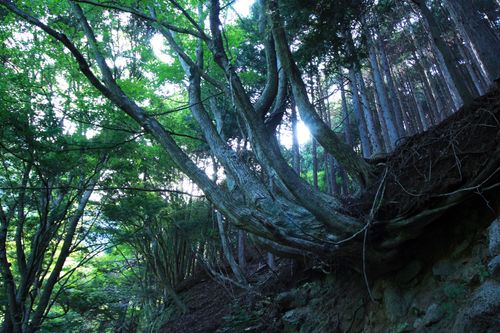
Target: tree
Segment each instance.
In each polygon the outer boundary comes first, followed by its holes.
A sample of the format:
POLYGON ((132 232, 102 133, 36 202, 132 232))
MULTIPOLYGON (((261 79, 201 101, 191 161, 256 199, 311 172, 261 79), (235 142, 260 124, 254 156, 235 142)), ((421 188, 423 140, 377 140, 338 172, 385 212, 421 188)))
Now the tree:
MULTIPOLYGON (((11 13, 6 16, 12 26, 40 29, 66 51, 57 50, 57 55, 69 60, 68 52, 81 72, 94 88, 89 94, 97 91, 114 105, 114 111, 124 112, 147 132, 171 159, 178 169, 194 181, 225 219, 251 234, 262 246, 279 255, 330 258, 344 254, 349 265, 359 269, 359 262, 352 253, 373 262, 393 257, 395 248, 418 235, 424 226, 446 209, 464 199, 465 195, 489 181, 498 164, 498 154, 484 159, 483 171, 472 170, 466 174, 460 173, 460 181, 452 184, 458 187, 448 194, 441 192, 451 189, 440 183, 424 188, 429 192, 415 194, 428 200, 412 200, 414 193, 396 186, 401 165, 396 160, 377 166, 380 160, 368 161, 360 156, 324 121, 311 99, 301 70, 292 51, 295 39, 286 32, 287 26, 282 11, 286 10, 285 2, 261 0, 253 9, 261 15, 265 29, 260 29, 260 43, 253 46, 258 51, 263 48, 266 61, 265 83, 258 92, 248 89, 243 68, 238 62, 236 43, 241 43, 244 38, 238 27, 231 23, 222 23, 221 16, 224 11, 218 0, 203 2, 184 1, 101 2, 88 0, 77 0, 55 5, 49 0, 41 6, 19 1, 0 0, 0 4, 11 13), (217 183, 198 166, 186 148, 165 127, 167 122, 161 119, 162 106, 135 102, 133 90, 128 92, 123 82, 131 77, 132 69, 109 66, 114 51, 109 36, 111 31, 123 31, 130 22, 140 22, 164 37, 175 60, 173 65, 184 71, 184 77, 169 77, 169 82, 186 85, 183 94, 189 105, 189 110, 213 157, 223 168, 230 187, 217 183), (283 106, 286 102, 286 85, 289 85, 301 118, 307 125, 318 144, 342 166, 358 188, 353 198, 360 203, 360 210, 347 210, 342 199, 320 191, 300 177, 283 156, 276 137, 277 126, 283 118, 283 106), (227 114, 232 124, 236 124, 250 143, 251 158, 243 158, 221 131, 228 120, 216 115, 227 114), (405 201, 397 207, 384 196, 388 187, 393 196, 405 201), (377 247, 364 252, 368 236, 374 236, 377 247), (216 95, 221 97, 219 103, 208 103, 216 95), (426 207, 431 198, 433 207, 426 207), (223 106, 229 108, 221 112, 223 106)), ((352 68, 351 85, 361 88, 363 114, 372 136, 372 144, 376 146, 379 134, 368 99, 361 64, 352 68)), ((143 72, 139 85, 154 87, 155 73, 149 72, 147 64, 134 70, 143 72)), ((443 149, 453 156, 454 144, 443 149)), ((356 7, 364 8, 365 2, 360 1, 356 7)), ((425 15, 428 19, 429 9, 424 5, 425 15)), ((344 26, 339 35, 350 29, 344 26)), ((412 184, 417 190, 423 184, 412 184)), ((379 153, 380 147, 374 146, 373 150, 379 153)), ((148 48, 147 40, 140 47, 148 48)), ((432 159, 432 152, 427 152, 427 157, 432 159)), ((437 43, 440 38, 433 32, 437 43)), ((353 19, 346 24, 357 23, 353 19)), ((489 117, 488 124, 495 123, 489 117)))
POLYGON ((46 104, 40 95, 40 91, 26 91, 22 85, 16 87, 17 94, 9 98, 10 103, 1 108, 2 126, 0 151, 3 167, 1 175, 0 244, 0 264, 7 302, 5 313, 5 319, 1 328, 3 332, 34 332, 40 327, 53 303, 53 295, 60 287, 63 276, 72 273, 63 272, 64 264, 71 253, 78 251, 77 246, 87 232, 93 218, 92 214, 86 214, 86 208, 108 158, 108 153, 79 155, 80 148, 70 152, 70 147, 81 142, 79 133, 73 136, 65 136, 56 120, 50 103, 46 104), (38 99, 40 106, 32 105, 30 101, 38 99), (38 112, 37 117, 33 117, 31 106, 38 112))
POLYGON ((483 75, 487 77, 490 85, 500 74, 500 62, 495 54, 500 53, 500 41, 498 37, 488 24, 488 22, 482 18, 477 6, 471 1, 457 0, 459 1, 450 1, 448 0, 444 3, 448 6, 451 16, 461 35, 465 40, 467 47, 471 49, 480 66, 483 75))

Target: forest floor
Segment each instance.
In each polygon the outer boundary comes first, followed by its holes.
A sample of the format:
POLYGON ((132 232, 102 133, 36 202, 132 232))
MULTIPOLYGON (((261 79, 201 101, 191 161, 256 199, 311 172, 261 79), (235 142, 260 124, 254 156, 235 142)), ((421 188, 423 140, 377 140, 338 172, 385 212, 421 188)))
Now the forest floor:
POLYGON ((266 319, 277 314, 270 312, 264 313, 258 313, 258 308, 269 310, 268 297, 277 293, 291 288, 296 285, 298 281, 303 281, 307 279, 303 273, 295 274, 292 261, 284 259, 279 260, 276 270, 272 271, 262 262, 254 258, 248 263, 247 270, 248 282, 252 285, 252 289, 244 289, 236 286, 227 281, 223 281, 215 277, 207 276, 206 271, 202 273, 203 278, 199 279, 180 294, 189 309, 188 313, 179 316, 165 323, 160 331, 162 333, 175 333, 184 332, 188 333, 233 332, 235 323, 240 319, 243 326, 255 326, 244 328, 249 332, 257 332, 265 323, 266 319), (243 314, 247 312, 254 312, 259 315, 254 318, 249 318, 243 314), (225 320, 231 322, 231 328, 223 328, 225 320), (243 318, 238 318, 239 314, 243 318))
POLYGON ((165 323, 160 332, 167 333, 172 333, 187 332, 198 333, 213 332, 221 326, 224 316, 230 312, 229 304, 231 300, 231 296, 223 285, 208 277, 206 277, 183 294, 185 302, 189 309, 189 312, 165 323))

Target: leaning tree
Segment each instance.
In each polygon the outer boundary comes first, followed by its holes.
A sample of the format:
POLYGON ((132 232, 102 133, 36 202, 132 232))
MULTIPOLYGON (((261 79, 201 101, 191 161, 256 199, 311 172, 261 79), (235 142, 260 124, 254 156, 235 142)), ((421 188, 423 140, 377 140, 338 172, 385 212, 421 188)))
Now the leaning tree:
MULTIPOLYGON (((0 4, 11 13, 4 13, 4 19, 43 30, 57 44, 49 51, 71 59, 91 85, 115 106, 116 112, 124 112, 145 130, 174 162, 179 169, 195 182, 220 213, 238 227, 249 232, 261 244, 272 252, 288 256, 310 256, 316 258, 349 258, 346 262, 352 264, 366 254, 366 261, 387 259, 397 253, 393 251, 409 240, 417 237, 427 225, 448 209, 462 201, 471 193, 491 189, 497 176, 500 154, 497 136, 499 103, 492 94, 480 100, 482 107, 470 106, 475 112, 458 112, 430 134, 422 134, 401 143, 392 155, 364 159, 323 121, 310 99, 303 76, 292 51, 294 39, 287 34, 283 12, 286 1, 260 0, 255 8, 259 15, 256 51, 263 50, 266 64, 265 84, 257 93, 249 88, 243 77, 256 64, 238 64, 233 55, 236 46, 228 43, 229 22, 223 15, 227 10, 218 0, 196 1, 104 1, 84 0, 39 2, 0 0, 0 4), (199 126, 214 158, 223 167, 227 180, 223 185, 206 174, 171 134, 161 116, 169 111, 156 106, 137 102, 122 86, 120 75, 110 63, 111 51, 110 25, 122 22, 124 17, 145 29, 162 35, 184 72, 183 82, 191 114, 199 126), (291 95, 295 102, 301 117, 318 143, 346 170, 357 191, 349 198, 341 198, 318 191, 297 174, 282 154, 276 134, 291 95), (251 160, 238 154, 233 143, 223 134, 224 122, 237 123, 250 144, 251 160), (479 148, 475 137, 485 138, 479 148), (363 251, 369 243, 370 251, 363 251)), ((148 65, 138 61, 129 72, 148 65)), ((140 41, 144 50, 151 47, 148 39, 140 41)), ((144 74, 139 82, 146 85, 152 81, 144 74)), ((357 1, 355 6, 363 6, 365 1, 357 1)))

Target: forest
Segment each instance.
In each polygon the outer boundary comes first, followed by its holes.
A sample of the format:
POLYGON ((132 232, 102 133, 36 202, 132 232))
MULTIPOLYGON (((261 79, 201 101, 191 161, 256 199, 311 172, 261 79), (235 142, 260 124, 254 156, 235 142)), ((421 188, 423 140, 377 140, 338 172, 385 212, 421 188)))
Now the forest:
POLYGON ((500 322, 500 8, 495 0, 0 0, 0 332, 221 332, 497 332, 500 322))

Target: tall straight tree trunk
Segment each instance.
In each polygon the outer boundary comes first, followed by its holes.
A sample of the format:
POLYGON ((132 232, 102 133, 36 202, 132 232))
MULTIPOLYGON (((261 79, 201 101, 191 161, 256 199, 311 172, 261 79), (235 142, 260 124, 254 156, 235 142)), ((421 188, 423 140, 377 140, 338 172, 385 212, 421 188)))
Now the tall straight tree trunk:
POLYGON ((317 142, 313 137, 312 142, 312 171, 313 185, 315 189, 318 189, 318 156, 317 151, 318 145, 317 147, 317 142))
POLYGON ((382 114, 383 112, 381 109, 379 98, 376 91, 374 89, 373 93, 375 102, 375 113, 376 117, 375 118, 377 119, 380 126, 381 139, 382 139, 381 143, 383 143, 384 149, 384 151, 391 151, 391 145, 385 120, 382 114))
MULTIPOLYGON (((319 167, 318 156, 318 145, 317 141, 313 137, 312 144, 312 169, 313 187, 318 190, 318 171, 319 167)), ((316 79, 319 74, 313 75, 312 70, 310 73, 310 80, 311 84, 310 89, 311 99, 314 105, 318 101, 320 97, 316 90, 316 79)), ((319 109, 319 117, 322 118, 321 109, 319 109)))
MULTIPOLYGON (((327 193, 332 194, 337 193, 335 188, 337 185, 334 180, 336 176, 336 171, 334 163, 334 159, 332 155, 325 152, 323 155, 324 168, 325 174, 325 183, 327 186, 327 193)), ((330 109, 330 105, 327 98, 324 98, 326 95, 322 89, 321 85, 318 85, 320 90, 320 96, 322 96, 321 102, 321 106, 323 110, 322 112, 324 116, 325 120, 329 127, 332 128, 332 122, 330 109), (328 102, 325 104, 325 100, 328 102)))
POLYGON ((0 267, 2 275, 3 285, 7 299, 3 299, 6 304, 2 327, 2 333, 22 333, 22 321, 23 313, 21 304, 18 303, 16 299, 16 287, 14 277, 11 270, 11 264, 7 256, 7 249, 6 245, 7 241, 8 219, 2 217, 0 227, 0 267))
POLYGON ((391 71, 393 79, 399 88, 395 91, 397 95, 397 98, 401 112, 401 115, 405 130, 406 134, 412 136, 415 132, 413 126, 408 115, 408 105, 406 102, 405 96, 403 91, 404 89, 404 84, 398 72, 398 68, 393 71, 391 71))
MULTIPOLYGON (((432 49, 439 68, 439 71, 445 83, 448 90, 447 95, 449 95, 451 100, 453 104, 453 111, 456 111, 462 105, 463 101, 461 97, 460 93, 455 82, 443 55, 441 51, 439 50, 434 42, 432 42, 432 49)), ((466 89, 463 83, 461 85, 463 89, 466 89)), ((453 72, 457 72, 456 70, 453 72)))
MULTIPOLYGON (((449 73, 449 77, 447 80, 451 79, 458 92, 459 96, 463 103, 468 103, 473 100, 473 96, 471 95, 464 82, 464 79, 459 70, 449 47, 441 36, 441 32, 438 24, 432 13, 425 3, 425 1, 416 1, 417 4, 421 12, 424 24, 430 33, 437 50, 436 55, 441 63, 442 62, 444 66, 443 71, 447 71, 449 73)), ((460 104, 458 100, 456 104, 460 104)))
POLYGON ((380 56, 380 64, 385 76, 391 104, 392 108, 395 118, 397 126, 399 130, 400 136, 404 135, 404 129, 402 116, 402 112, 398 98, 397 89, 396 89, 391 71, 389 62, 381 36, 380 35, 376 42, 376 46, 380 56))
POLYGON ((480 88, 478 91, 481 91, 481 95, 485 94, 486 93, 488 89, 488 85, 487 78, 482 75, 481 70, 474 58, 474 56, 466 46, 467 45, 461 44, 464 55, 473 73, 479 84, 480 88))
POLYGON ((347 196, 349 195, 349 181, 348 176, 343 167, 339 164, 338 167, 339 172, 341 179, 341 191, 342 195, 347 196))
MULTIPOLYGON (((436 63, 436 70, 438 71, 446 86, 446 89, 442 89, 447 97, 447 105, 449 101, 453 106, 445 108, 446 112, 446 116, 450 115, 462 105, 462 100, 456 85, 449 71, 443 55, 437 45, 428 22, 427 17, 422 14, 421 21, 424 29, 427 33, 427 39, 429 43, 431 52, 428 52, 427 47, 419 44, 412 28, 412 24, 409 17, 404 18, 410 28, 409 37, 415 47, 416 52, 421 56, 423 62, 427 59, 424 54, 424 50, 429 53, 429 57, 432 57, 434 65, 436 63)), ((438 27, 435 27, 434 32, 439 36, 440 32, 438 27)), ((418 4, 423 6, 427 9, 423 3, 418 4)), ((433 19, 432 14, 430 19, 433 19)))
POLYGON ((486 92, 486 88, 483 85, 481 78, 477 74, 474 69, 474 64, 471 60, 470 56, 468 55, 468 51, 465 46, 461 42, 461 41, 457 39, 457 50, 459 51, 460 55, 464 62, 467 70, 467 72, 470 77, 475 89, 475 91, 478 95, 482 95, 486 92))
POLYGON ((411 98, 413 99, 416 109, 416 114, 414 113, 418 126, 420 129, 420 131, 424 131, 428 129, 428 124, 427 120, 425 116, 425 113, 419 100, 417 95, 416 94, 416 90, 412 82, 412 78, 409 76, 407 76, 407 81, 410 92, 411 98))
POLYGON ((382 147, 376 127, 372 112, 370 108, 369 101, 367 95, 366 88, 362 74, 357 65, 355 68, 356 72, 355 73, 356 79, 359 89, 359 93, 361 97, 361 105, 366 122, 367 127, 372 148, 372 154, 379 154, 383 152, 382 147))
POLYGON ((298 124, 296 107, 295 102, 293 96, 291 96, 291 115, 292 137, 292 166, 296 173, 300 175, 300 152, 298 138, 298 124))
POLYGON ((350 84, 352 97, 353 109, 354 113, 358 126, 360 137, 362 151, 363 157, 368 158, 371 154, 371 150, 370 143, 368 135, 368 131, 366 122, 361 110, 361 102, 360 102, 358 89, 356 81, 356 76, 353 69, 351 67, 349 70, 350 84))
POLYGON ((331 183, 332 188, 331 189, 331 193, 336 195, 340 194, 340 188, 338 183, 337 182, 337 176, 339 168, 339 166, 336 162, 333 156, 330 156, 329 160, 330 166, 331 171, 330 169, 329 175, 331 183))
POLYGON ((488 79, 488 83, 492 83, 496 79, 500 77, 500 41, 497 36, 483 17, 484 14, 479 13, 472 0, 446 0, 445 3, 456 26, 460 34, 475 56, 481 70, 488 79))
POLYGON ((339 86, 341 94, 341 99, 342 115, 343 121, 342 126, 345 140, 348 145, 352 147, 353 145, 353 136, 351 132, 350 120, 349 115, 347 104, 347 98, 346 100, 345 90, 343 82, 341 78, 339 78, 339 86))
POLYGON ((442 105, 438 104, 431 87, 425 68, 414 52, 412 52, 413 58, 417 65, 420 70, 418 72, 418 77, 421 82, 423 86, 423 91, 425 95, 429 109, 429 116, 431 124, 437 124, 439 121, 439 116, 442 111, 442 105))
MULTIPOLYGON (((437 119, 436 117, 438 123, 445 119, 447 114, 452 110, 451 106, 448 107, 446 102, 445 93, 442 93, 438 80, 441 78, 437 74, 436 77, 427 81, 430 83, 431 92, 436 102, 437 107, 436 112, 437 110, 437 119)), ((431 75, 426 68, 426 78, 431 77, 431 75)))
POLYGON ((438 114, 439 114, 438 119, 441 121, 451 114, 453 109, 455 108, 452 95, 451 96, 449 85, 446 86, 445 89, 440 89, 440 78, 444 78, 441 70, 440 63, 436 64, 436 69, 439 74, 434 79, 431 73, 432 68, 428 60, 428 59, 434 55, 428 51, 425 47, 419 45, 414 35, 411 32, 409 35, 412 41, 414 48, 413 57, 423 72, 426 80, 430 86, 432 94, 436 103, 438 114), (428 55, 423 52, 426 51, 428 55))
MULTIPOLYGON (((313 138, 312 141, 312 153, 311 151, 312 159, 312 175, 313 185, 314 189, 318 189, 318 155, 317 153, 318 149, 318 145, 317 140, 313 138)), ((310 87, 310 91, 311 101, 315 104, 314 102, 319 100, 319 96, 316 92, 316 79, 319 74, 314 75, 312 69, 309 73, 310 87)), ((319 110, 319 117, 322 118, 321 110, 319 110)))
MULTIPOLYGON (((426 115, 428 116, 426 112, 424 110, 422 104, 423 104, 418 98, 416 94, 413 94, 413 97, 417 106, 417 110, 418 118, 420 121, 423 131, 429 130, 428 129, 430 125, 430 122, 428 118, 426 115)), ((410 85, 412 85, 411 82, 410 85)))
MULTIPOLYGON (((445 60, 443 54, 437 44, 437 41, 432 34, 427 17, 422 15, 422 24, 427 33, 432 55, 437 68, 446 85, 446 95, 453 105, 448 114, 450 114, 461 106, 463 101, 460 95, 459 91, 451 74, 449 68, 450 64, 454 66, 451 60, 449 65, 445 60)), ((425 49, 425 46, 419 46, 413 30, 410 35, 415 45, 417 51, 418 53, 420 48, 425 49)), ((436 27, 432 30, 439 35, 440 33, 439 29, 436 27)), ((407 23, 411 26, 411 21, 407 18, 407 23)), ((433 19, 432 14, 430 19, 433 19)), ((448 47, 445 44, 444 48, 448 47)), ((425 5, 423 5, 426 9, 425 5)))
POLYGON ((404 91, 408 91, 408 96, 412 95, 409 92, 408 86, 406 81, 403 77, 403 73, 399 72, 395 72, 395 76, 398 82, 400 87, 402 87, 402 91, 400 91, 401 96, 400 99, 402 103, 402 110, 404 111, 403 115, 405 123, 408 127, 408 134, 413 135, 419 132, 418 126, 415 121, 412 110, 414 109, 414 105, 410 102, 409 98, 405 95, 404 91))
MULTIPOLYGON (((441 117, 442 120, 451 115, 456 110, 456 106, 454 100, 453 95, 448 84, 448 80, 446 79, 445 75, 442 70, 442 68, 438 63, 435 67, 438 74, 436 78, 433 82, 435 82, 436 87, 438 91, 438 96, 442 97, 444 109, 444 111, 441 117)), ((435 54, 431 52, 432 59, 436 59, 435 54)))
POLYGON ((442 100, 437 92, 433 79, 429 71, 422 60, 421 61, 415 52, 413 52, 413 57, 419 68, 421 73, 422 80, 426 93, 427 98, 429 101, 431 108, 433 108, 435 117, 434 116, 435 123, 438 123, 442 118, 441 114, 445 113, 445 107, 442 102, 442 100))
MULTIPOLYGON (((345 140, 348 145, 352 147, 354 145, 353 136, 351 129, 350 117, 348 109, 347 102, 346 94, 344 84, 342 79, 339 75, 339 85, 341 93, 342 114, 343 118, 343 131, 345 140)), ((341 187, 343 195, 347 196, 349 193, 348 184, 349 180, 347 174, 340 164, 336 163, 334 158, 332 156, 332 162, 337 165, 338 165, 338 169, 341 176, 342 182, 341 187)), ((336 178, 334 176, 332 181, 336 182, 336 178)))
POLYGON ((430 92, 430 87, 422 73, 420 73, 419 77, 421 82, 422 82, 423 87, 423 91, 425 96, 427 107, 428 105, 429 126, 439 123, 439 114, 435 99, 434 98, 431 91, 430 92))
POLYGON ((455 36, 454 42, 450 47, 452 52, 455 56, 459 71, 460 71, 464 81, 464 83, 468 90, 471 95, 475 97, 479 95, 472 77, 467 67, 467 59, 463 55, 460 48, 459 41, 457 44, 457 39, 455 36))
POLYGON ((419 74, 418 76, 423 88, 422 87, 424 94, 426 103, 429 109, 427 113, 429 118, 428 120, 429 126, 439 123, 439 112, 434 97, 431 92, 430 87, 423 73, 418 73, 419 74))
MULTIPOLYGON (((203 261, 198 258, 203 258, 205 255, 205 241, 202 241, 199 245, 197 251, 197 253, 195 257, 195 266, 193 269, 194 272, 199 271, 203 269, 203 261)), ((211 216, 207 216, 207 221, 210 217, 211 216)))
POLYGON ((381 114, 383 118, 387 132, 388 141, 389 145, 388 149, 392 150, 396 147, 396 143, 399 138, 399 131, 396 126, 394 118, 392 114, 393 113, 390 105, 388 96, 380 71, 379 67, 376 53, 375 49, 372 44, 369 48, 369 59, 371 66, 372 70, 372 74, 375 86, 377 98, 378 102, 379 102, 381 114))
POLYGON ((325 192, 331 195, 333 192, 333 188, 331 176, 332 169, 330 160, 330 156, 328 154, 324 154, 323 156, 324 180, 325 188, 325 192))
MULTIPOLYGON (((330 106, 328 101, 327 94, 324 90, 319 75, 317 75, 317 84, 319 95, 319 99, 320 115, 322 115, 326 124, 332 129, 332 122, 330 110, 330 106)), ((325 175, 325 183, 330 189, 330 193, 333 193, 333 185, 331 182, 331 174, 336 172, 332 160, 333 159, 332 155, 324 151, 322 157, 323 155, 323 160, 325 175)))

